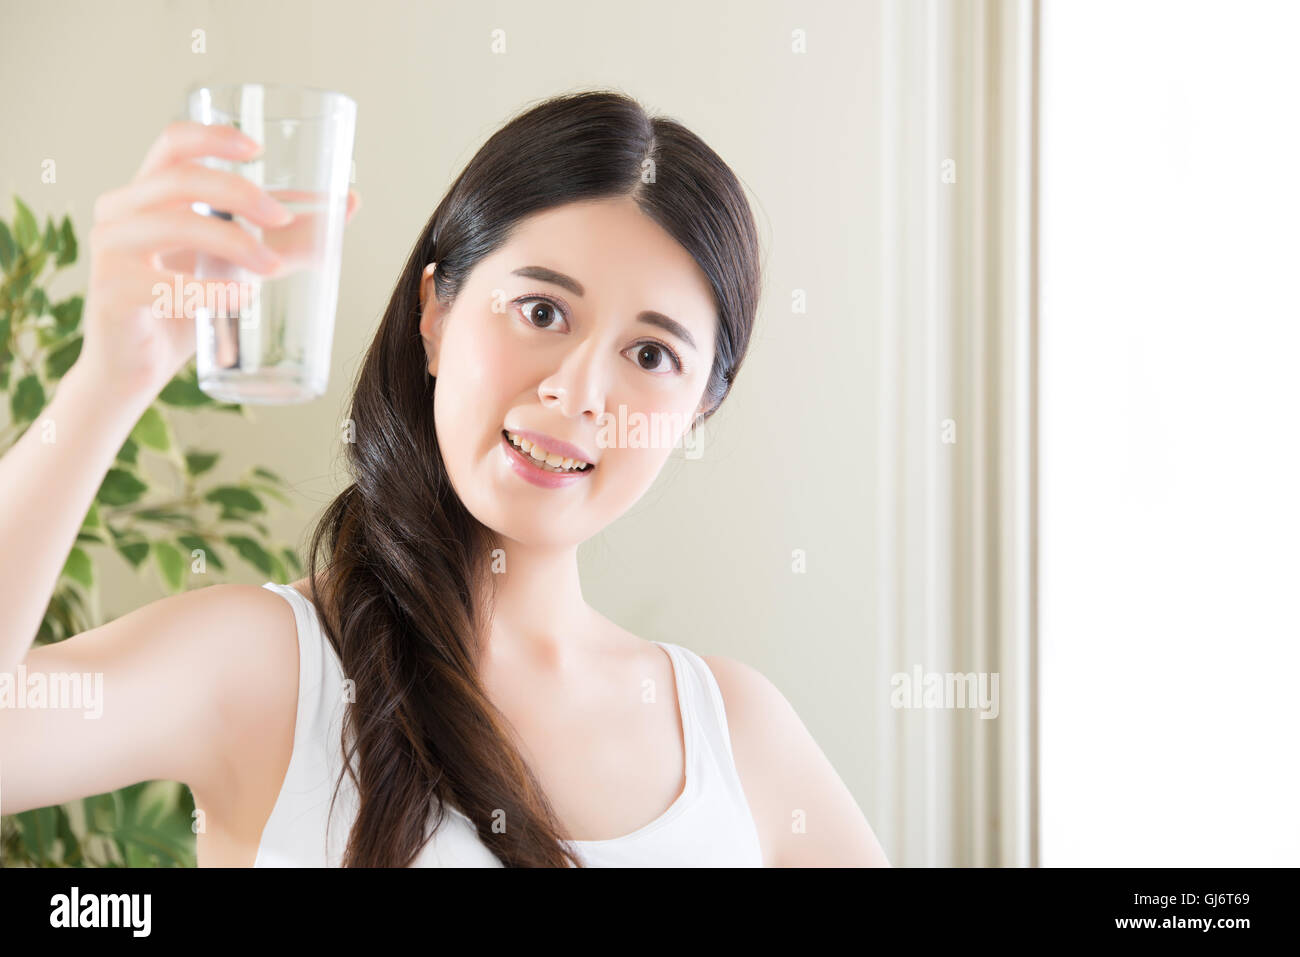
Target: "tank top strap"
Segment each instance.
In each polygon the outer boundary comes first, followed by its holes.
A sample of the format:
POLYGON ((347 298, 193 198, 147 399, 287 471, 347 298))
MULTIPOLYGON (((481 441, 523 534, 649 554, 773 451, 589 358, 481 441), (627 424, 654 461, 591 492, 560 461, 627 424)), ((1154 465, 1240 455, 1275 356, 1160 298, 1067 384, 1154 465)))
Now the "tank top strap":
POLYGON ((259 845, 256 866, 285 866, 286 861, 309 862, 307 866, 339 866, 348 836, 348 821, 355 817, 357 805, 354 793, 344 788, 334 809, 335 817, 329 815, 334 785, 342 770, 341 735, 345 702, 342 667, 324 632, 314 605, 291 585, 268 582, 261 586, 285 598, 294 612, 299 652, 298 697, 292 752, 282 787, 259 845))
MULTIPOLYGON (((294 613, 299 651, 299 676, 300 700, 304 691, 320 688, 322 684, 324 658, 322 644, 325 640, 314 607, 298 590, 289 585, 267 582, 262 587, 278 594, 287 600, 294 613)), ((299 714, 303 712, 303 701, 299 700, 299 714)))
POLYGON ((326 635, 314 604, 291 585, 268 582, 261 586, 275 592, 287 600, 294 611, 299 651, 299 694, 297 726, 303 739, 312 734, 319 734, 318 726, 331 725, 331 733, 342 724, 341 716, 344 700, 344 677, 341 662, 326 635))
POLYGON ((711 669, 701 656, 684 646, 656 641, 671 653, 683 667, 685 679, 683 692, 688 698, 688 711, 697 726, 697 734, 704 739, 720 770, 728 777, 737 776, 723 697, 711 669))

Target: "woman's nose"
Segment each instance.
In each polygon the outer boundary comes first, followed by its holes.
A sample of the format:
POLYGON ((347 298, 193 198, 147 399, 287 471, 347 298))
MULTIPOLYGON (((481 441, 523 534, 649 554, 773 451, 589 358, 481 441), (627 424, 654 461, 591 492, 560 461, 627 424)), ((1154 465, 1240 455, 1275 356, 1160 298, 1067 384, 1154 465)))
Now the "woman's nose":
POLYGON ((592 340, 577 346, 565 354, 558 365, 539 382, 539 396, 544 402, 559 405, 564 416, 573 417, 589 412, 597 417, 604 408, 606 382, 610 371, 598 355, 596 343, 592 340))

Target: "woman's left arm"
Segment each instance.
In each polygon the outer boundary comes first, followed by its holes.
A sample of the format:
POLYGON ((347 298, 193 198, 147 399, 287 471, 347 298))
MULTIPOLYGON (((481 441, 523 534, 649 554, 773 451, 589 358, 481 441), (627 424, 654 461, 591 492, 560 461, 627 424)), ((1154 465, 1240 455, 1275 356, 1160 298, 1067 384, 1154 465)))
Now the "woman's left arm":
POLYGON ((704 656, 722 692, 735 763, 759 833, 766 866, 892 866, 860 808, 789 702, 763 674, 742 662, 719 656, 704 656))

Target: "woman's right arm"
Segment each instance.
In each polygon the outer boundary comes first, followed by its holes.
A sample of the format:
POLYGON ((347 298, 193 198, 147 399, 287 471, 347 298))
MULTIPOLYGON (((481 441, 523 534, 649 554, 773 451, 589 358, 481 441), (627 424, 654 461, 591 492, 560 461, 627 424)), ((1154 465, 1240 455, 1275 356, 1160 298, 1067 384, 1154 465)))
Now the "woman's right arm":
MULTIPOLYGON (((281 225, 289 214, 250 180, 193 162, 202 155, 247 160, 257 145, 234 129, 183 122, 169 126, 151 148, 132 183, 99 197, 89 238, 90 274, 83 313, 83 349, 48 406, 0 461, 0 672, 86 673, 103 681, 103 715, 95 719, 78 711, 0 707, 0 771, 4 814, 110 790, 124 783, 155 778, 187 781, 213 775, 213 758, 201 738, 230 723, 231 709, 251 704, 260 715, 268 705, 259 676, 240 675, 239 635, 265 637, 265 629, 292 627, 292 617, 282 598, 252 586, 220 585, 166 598, 81 635, 29 651, 78 530, 110 465, 141 414, 194 352, 194 319, 154 316, 154 284, 201 281, 189 274, 199 251, 270 276, 281 264, 252 234, 234 222, 195 213, 189 204, 202 201, 263 226, 281 225), (234 654, 237 664, 217 660, 220 650, 234 654)), ((234 722, 251 720, 240 710, 234 722)))
POLYGON ((183 122, 168 127, 149 152, 133 182, 99 197, 89 238, 90 274, 83 315, 83 348, 46 409, 0 461, 0 606, 4 611, 0 635, 0 670, 9 671, 22 659, 35 636, 82 521, 118 450, 143 412, 195 350, 194 319, 181 316, 156 317, 153 313, 155 283, 170 288, 178 271, 184 284, 196 281, 183 266, 193 267, 194 251, 203 251, 265 274, 273 272, 279 260, 239 224, 193 212, 191 202, 206 202, 268 226, 288 213, 248 179, 191 162, 204 155, 248 159, 257 144, 234 129, 183 122), (164 257, 170 257, 171 270, 163 268, 164 257))

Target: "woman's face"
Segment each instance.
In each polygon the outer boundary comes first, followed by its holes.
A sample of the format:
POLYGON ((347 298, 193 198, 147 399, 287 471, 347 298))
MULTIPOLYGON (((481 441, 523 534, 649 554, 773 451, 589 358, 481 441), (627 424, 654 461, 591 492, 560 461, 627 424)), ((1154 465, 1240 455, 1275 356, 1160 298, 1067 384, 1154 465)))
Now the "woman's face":
POLYGON ((452 485, 470 512, 482 523, 507 538, 529 545, 574 546, 606 527, 644 494, 701 406, 714 352, 716 313, 708 280, 689 254, 629 198, 570 203, 523 219, 500 250, 479 261, 450 309, 435 301, 429 271, 423 280, 421 331, 437 382, 434 401, 435 427, 452 485), (536 446, 555 452, 542 437, 529 452, 514 451, 503 433, 521 430, 576 447, 593 467, 577 475, 543 471, 535 465, 536 446))

